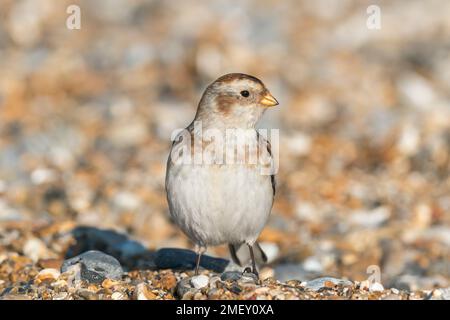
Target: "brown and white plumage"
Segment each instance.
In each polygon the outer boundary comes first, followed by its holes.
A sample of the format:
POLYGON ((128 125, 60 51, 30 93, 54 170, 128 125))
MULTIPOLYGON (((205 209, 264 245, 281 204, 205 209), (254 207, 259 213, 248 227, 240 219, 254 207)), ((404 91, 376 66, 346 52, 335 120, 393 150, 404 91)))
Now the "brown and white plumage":
MULTIPOLYGON (((229 244, 232 257, 239 264, 243 263, 236 252, 243 243, 248 246, 253 265, 253 270, 256 274, 255 257, 265 260, 265 256, 256 241, 267 221, 272 207, 275 190, 274 174, 263 174, 261 169, 268 164, 249 163, 247 158, 241 163, 228 163, 223 155, 219 155, 225 162, 199 163, 177 163, 174 159, 174 154, 179 154, 179 149, 186 147, 194 147, 196 142, 204 148, 203 157, 210 156, 217 160, 218 158, 215 147, 219 140, 205 138, 205 132, 225 133, 229 129, 241 129, 246 131, 245 139, 256 145, 261 155, 271 159, 270 144, 256 133, 255 125, 268 107, 279 104, 259 79, 245 74, 234 73, 222 76, 207 87, 200 101, 194 120, 187 128, 185 134, 176 137, 168 161, 166 177, 166 189, 171 217, 189 238, 201 248, 213 245, 229 244), (201 122, 201 131, 196 127, 201 122), (256 255, 253 248, 257 250, 256 255)), ((184 148, 181 153, 186 152, 184 148)))

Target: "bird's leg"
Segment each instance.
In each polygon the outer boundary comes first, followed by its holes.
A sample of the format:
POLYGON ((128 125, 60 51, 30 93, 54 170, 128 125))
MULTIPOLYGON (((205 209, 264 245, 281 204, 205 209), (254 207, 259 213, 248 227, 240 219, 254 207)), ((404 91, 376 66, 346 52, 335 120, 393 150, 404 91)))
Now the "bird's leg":
POLYGON ((252 273, 256 275, 259 280, 259 274, 257 270, 255 257, 254 254, 252 245, 248 244, 247 245, 249 249, 250 254, 252 262, 252 273))
POLYGON ((197 260, 196 262, 195 275, 197 275, 199 274, 199 270, 201 259, 202 254, 206 251, 206 247, 205 247, 201 245, 196 245, 197 260))

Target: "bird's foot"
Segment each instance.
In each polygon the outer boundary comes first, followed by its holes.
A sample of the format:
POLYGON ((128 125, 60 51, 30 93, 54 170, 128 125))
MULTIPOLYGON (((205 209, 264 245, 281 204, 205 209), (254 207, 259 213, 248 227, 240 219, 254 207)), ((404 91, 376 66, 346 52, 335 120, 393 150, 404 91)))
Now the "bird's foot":
POLYGON ((253 278, 253 279, 256 283, 260 283, 261 282, 260 280, 258 271, 255 269, 249 268, 251 267, 247 267, 243 270, 242 274, 243 278, 244 276, 247 278, 253 278))

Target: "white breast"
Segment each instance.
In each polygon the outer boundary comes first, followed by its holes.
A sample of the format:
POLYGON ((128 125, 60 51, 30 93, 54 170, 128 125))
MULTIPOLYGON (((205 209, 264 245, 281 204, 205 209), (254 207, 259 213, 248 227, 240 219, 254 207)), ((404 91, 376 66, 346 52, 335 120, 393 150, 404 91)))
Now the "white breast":
POLYGON ((207 246, 228 243, 236 244, 244 242, 252 244, 256 239, 266 223, 270 213, 273 201, 273 193, 270 175, 262 175, 257 168, 244 165, 198 165, 172 164, 169 159, 166 181, 166 186, 170 212, 173 219, 179 226, 195 243, 207 246))

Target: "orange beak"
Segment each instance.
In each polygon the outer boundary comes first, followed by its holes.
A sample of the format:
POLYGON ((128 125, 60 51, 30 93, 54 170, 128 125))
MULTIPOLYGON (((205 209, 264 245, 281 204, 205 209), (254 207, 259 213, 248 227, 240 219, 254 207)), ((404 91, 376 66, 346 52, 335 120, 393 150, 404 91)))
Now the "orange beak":
POLYGON ((265 107, 271 107, 275 106, 279 104, 277 100, 268 92, 261 98, 260 103, 265 107))

